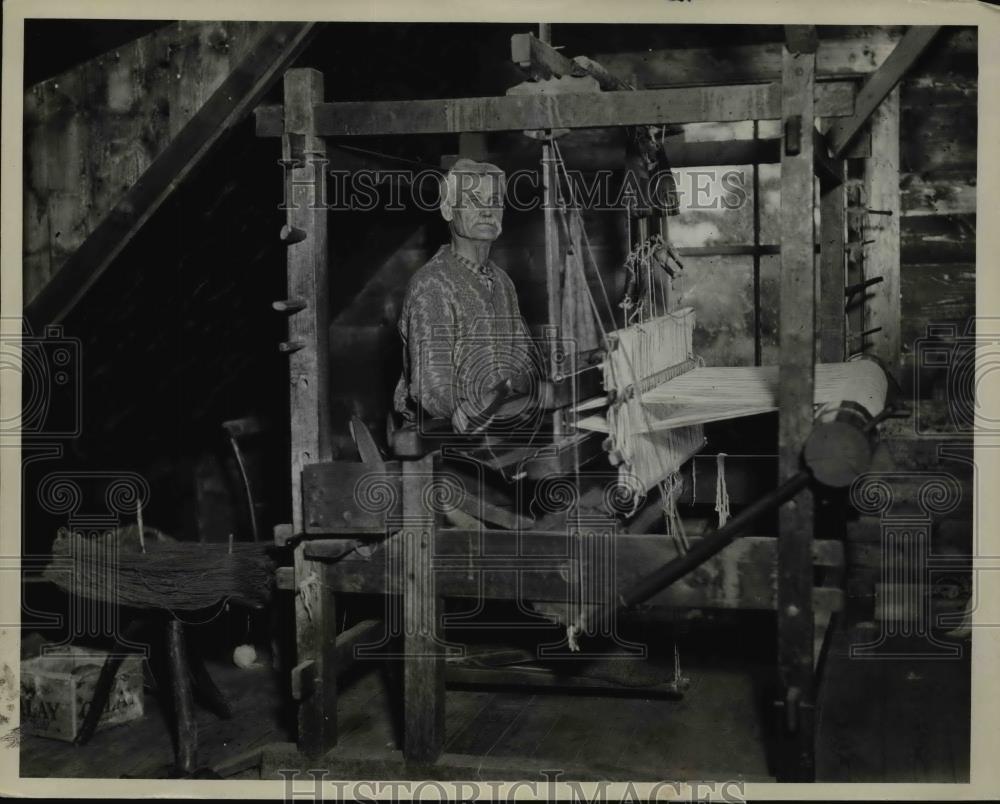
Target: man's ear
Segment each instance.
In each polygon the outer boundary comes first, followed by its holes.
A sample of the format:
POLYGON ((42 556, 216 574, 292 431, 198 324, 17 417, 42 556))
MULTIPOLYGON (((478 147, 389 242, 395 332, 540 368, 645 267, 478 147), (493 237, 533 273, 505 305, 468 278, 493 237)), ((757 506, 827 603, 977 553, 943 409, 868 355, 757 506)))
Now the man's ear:
POLYGON ((440 208, 441 215, 445 221, 450 222, 454 219, 454 212, 453 207, 449 204, 443 203, 440 208))

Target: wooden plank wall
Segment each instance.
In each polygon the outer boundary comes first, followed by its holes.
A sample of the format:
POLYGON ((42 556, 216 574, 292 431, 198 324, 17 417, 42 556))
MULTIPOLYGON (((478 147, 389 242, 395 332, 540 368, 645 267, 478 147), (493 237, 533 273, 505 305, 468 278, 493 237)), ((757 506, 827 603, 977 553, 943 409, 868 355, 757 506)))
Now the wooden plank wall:
POLYGON ((49 279, 196 112, 250 48, 267 23, 245 22, 176 22, 25 90, 24 105, 25 168, 24 173, 24 298, 27 305, 49 279))
MULTIPOLYGON (((978 69, 976 28, 946 26, 900 85, 901 301, 900 339, 902 344, 904 386, 914 386, 914 346, 931 323, 953 323, 963 330, 974 312, 975 274, 977 81, 978 69)), ((595 54, 595 58, 615 74, 633 76, 637 83, 648 88, 680 84, 709 84, 740 80, 773 80, 780 76, 781 42, 777 41, 722 48, 705 47, 700 41, 696 47, 595 54)), ((817 55, 817 78, 861 78, 875 70, 892 51, 904 30, 900 27, 821 27, 821 42, 817 55)), ((932 377, 922 377, 916 388, 921 396, 934 395, 932 377)))
POLYGON ((975 313, 975 266, 978 67, 975 29, 945 29, 900 87, 901 333, 904 387, 913 387, 918 398, 939 396, 938 377, 942 372, 916 370, 917 341, 926 335, 928 324, 954 324, 962 333, 975 313))

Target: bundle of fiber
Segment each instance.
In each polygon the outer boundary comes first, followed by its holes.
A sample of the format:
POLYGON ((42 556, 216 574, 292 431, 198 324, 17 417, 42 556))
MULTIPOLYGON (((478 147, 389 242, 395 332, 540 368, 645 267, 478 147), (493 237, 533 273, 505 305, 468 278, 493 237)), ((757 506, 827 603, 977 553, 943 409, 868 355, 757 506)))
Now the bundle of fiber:
POLYGON ((267 601, 273 584, 274 568, 264 543, 197 543, 174 541, 151 528, 144 528, 142 541, 133 527, 90 533, 62 529, 53 544, 53 561, 45 571, 44 577, 70 594, 96 601, 138 608, 191 611, 212 607, 229 600, 255 608, 263 606, 267 601))

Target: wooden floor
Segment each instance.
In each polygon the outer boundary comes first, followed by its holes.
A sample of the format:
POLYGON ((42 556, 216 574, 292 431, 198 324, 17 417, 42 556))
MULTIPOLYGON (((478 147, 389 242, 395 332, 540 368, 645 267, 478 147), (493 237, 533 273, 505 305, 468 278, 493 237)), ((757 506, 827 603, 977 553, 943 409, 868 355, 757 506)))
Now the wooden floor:
MULTIPOLYGON (((708 651, 681 650, 692 685, 682 700, 477 690, 449 690, 447 701, 447 752, 496 759, 519 756, 565 767, 596 765, 617 767, 623 778, 696 779, 767 779, 771 772, 765 747, 771 718, 766 691, 774 670, 760 656, 741 655, 734 637, 720 633, 720 644, 708 651)), ((969 765, 970 668, 967 641, 963 658, 956 660, 859 660, 848 657, 849 643, 870 638, 870 633, 839 631, 832 641, 821 694, 817 762, 820 781, 968 781, 969 765)), ((141 721, 99 733, 84 747, 28 736, 21 743, 21 773, 27 777, 154 778, 166 775, 174 754, 166 720, 153 695, 146 695, 147 713, 141 721)), ((219 663, 211 668, 218 683, 234 703, 235 717, 227 722, 199 710, 200 763, 210 767, 262 746, 291 739, 278 685, 269 666, 243 670, 219 663)), ((340 742, 355 751, 375 753, 398 746, 397 727, 380 672, 370 672, 345 682, 340 701, 340 742)), ((240 778, 255 778, 256 769, 241 771, 240 778)))

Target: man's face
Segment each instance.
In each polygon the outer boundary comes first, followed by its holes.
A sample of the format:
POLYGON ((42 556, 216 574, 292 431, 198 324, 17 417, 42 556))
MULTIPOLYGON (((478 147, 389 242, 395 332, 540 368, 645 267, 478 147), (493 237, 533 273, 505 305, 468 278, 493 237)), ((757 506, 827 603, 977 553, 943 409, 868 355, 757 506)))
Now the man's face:
POLYGON ((494 241, 501 234, 503 211, 503 189, 501 177, 495 174, 460 173, 458 179, 455 206, 451 208, 452 216, 449 220, 452 230, 458 235, 467 239, 494 241))

